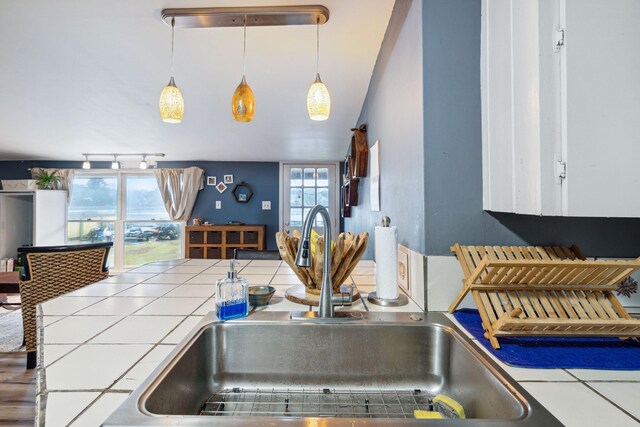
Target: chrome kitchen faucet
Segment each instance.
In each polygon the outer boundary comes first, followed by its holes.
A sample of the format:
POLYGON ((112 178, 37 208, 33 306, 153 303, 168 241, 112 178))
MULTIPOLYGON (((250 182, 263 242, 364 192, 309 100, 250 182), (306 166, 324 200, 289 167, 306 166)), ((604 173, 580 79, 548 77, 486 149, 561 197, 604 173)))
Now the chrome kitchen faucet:
POLYGON ((335 312, 335 305, 352 305, 353 286, 348 293, 343 293, 334 296, 331 275, 331 220, 327 209, 321 205, 315 205, 311 210, 305 219, 302 230, 300 246, 299 246, 295 262, 296 265, 302 267, 311 267, 311 249, 310 242, 312 226, 315 219, 318 214, 322 216, 324 223, 323 231, 324 245, 324 255, 323 272, 319 307, 319 311, 295 312, 291 313, 291 319, 295 320, 318 321, 322 321, 338 319, 343 320, 362 318, 362 314, 358 312, 335 312))

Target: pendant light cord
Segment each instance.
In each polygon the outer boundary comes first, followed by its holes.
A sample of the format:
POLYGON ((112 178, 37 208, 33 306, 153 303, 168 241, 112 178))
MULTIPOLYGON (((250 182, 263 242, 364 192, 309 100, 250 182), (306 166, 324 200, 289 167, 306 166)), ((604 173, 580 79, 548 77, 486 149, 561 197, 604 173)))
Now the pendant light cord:
POLYGON ((172 29, 171 50, 171 77, 173 80, 174 74, 174 48, 175 28, 175 17, 173 17, 171 23, 172 29))
POLYGON ((317 50, 316 65, 316 69, 318 75, 319 73, 319 50, 320 46, 319 37, 319 22, 320 18, 318 16, 317 21, 317 50))
POLYGON ((243 77, 245 76, 246 62, 246 31, 247 21, 247 17, 245 14, 244 19, 243 39, 243 77))

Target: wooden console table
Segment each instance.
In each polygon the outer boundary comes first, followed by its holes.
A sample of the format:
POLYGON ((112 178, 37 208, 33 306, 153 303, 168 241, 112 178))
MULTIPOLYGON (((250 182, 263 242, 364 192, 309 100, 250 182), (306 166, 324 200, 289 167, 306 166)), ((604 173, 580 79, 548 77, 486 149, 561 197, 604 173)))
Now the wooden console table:
POLYGON ((264 234, 265 236, 266 225, 203 225, 199 226, 186 226, 185 253, 185 258, 208 259, 233 259, 234 255, 234 249, 239 248, 248 249, 265 250, 265 245, 264 234))

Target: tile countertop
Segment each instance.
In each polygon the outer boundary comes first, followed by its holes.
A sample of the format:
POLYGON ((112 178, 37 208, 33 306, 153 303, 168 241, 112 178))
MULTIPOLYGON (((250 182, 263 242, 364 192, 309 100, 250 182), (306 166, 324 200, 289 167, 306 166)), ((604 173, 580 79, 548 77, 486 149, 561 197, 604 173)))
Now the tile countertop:
MULTIPOLYGON (((49 301, 39 306, 40 338, 38 361, 37 415, 36 424, 48 427, 78 426, 99 426, 153 370, 208 312, 215 309, 215 281, 226 276, 227 266, 226 261, 193 259, 158 262, 145 265, 49 301)), ((619 427, 640 425, 640 371, 610 371, 514 368, 498 362, 506 371, 566 425, 583 427, 609 425, 619 427)), ((300 282, 287 265, 278 261, 237 261, 239 274, 252 284, 270 284, 277 289, 271 303, 264 311, 299 311, 307 308, 283 298, 286 289, 300 282)), ((344 307, 337 310, 421 312, 420 307, 411 300, 407 306, 392 308, 375 306, 366 302, 366 295, 375 290, 374 262, 362 260, 351 277, 363 297, 351 307, 344 307)))

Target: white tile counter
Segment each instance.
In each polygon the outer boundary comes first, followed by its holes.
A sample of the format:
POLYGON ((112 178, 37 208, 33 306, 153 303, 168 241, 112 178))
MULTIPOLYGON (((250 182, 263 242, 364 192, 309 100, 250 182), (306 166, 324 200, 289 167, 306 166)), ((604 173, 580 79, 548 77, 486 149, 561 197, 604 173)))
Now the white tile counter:
MULTIPOLYGON (((80 426, 99 426, 152 371, 209 311, 215 310, 215 281, 226 276, 227 262, 214 260, 176 260, 149 264, 107 279, 42 304, 39 319, 41 325, 38 358, 38 422, 47 427, 80 426)), ((581 427, 607 425, 625 427, 639 424, 640 372, 569 370, 549 370, 514 368, 500 365, 566 425, 581 427)), ((268 311, 301 311, 309 308, 284 299, 286 289, 300 283, 289 267, 279 261, 237 261, 239 274, 253 285, 271 284, 277 290, 269 306, 261 308, 268 311)), ((412 301, 406 306, 394 308, 376 306, 366 302, 366 295, 375 289, 375 267, 372 261, 362 261, 350 277, 358 288, 362 298, 351 307, 343 307, 338 310, 421 312, 420 307, 412 301)))

